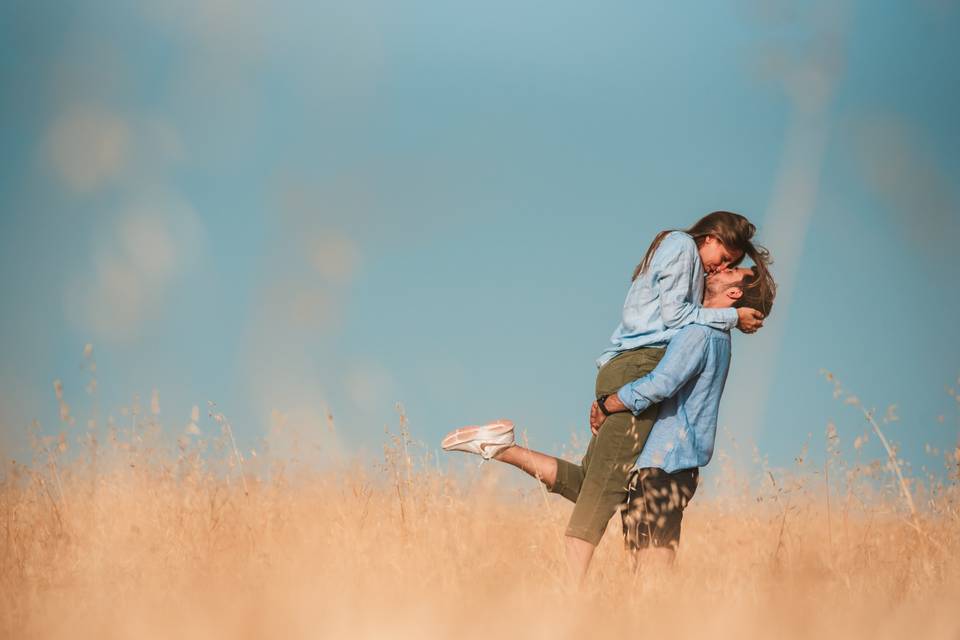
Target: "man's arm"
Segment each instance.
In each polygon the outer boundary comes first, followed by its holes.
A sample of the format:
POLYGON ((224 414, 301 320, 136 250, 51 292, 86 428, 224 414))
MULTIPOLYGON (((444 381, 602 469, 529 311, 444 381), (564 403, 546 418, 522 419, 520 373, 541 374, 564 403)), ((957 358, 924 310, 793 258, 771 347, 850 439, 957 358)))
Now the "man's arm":
MULTIPOLYGON (((627 411, 638 414, 650 406, 674 395, 690 380, 702 371, 706 360, 708 336, 706 330, 698 327, 692 327, 679 332, 671 341, 663 358, 652 372, 623 386, 618 392, 605 398, 604 407, 607 413, 627 411)), ((591 430, 596 433, 606 416, 595 401, 591 407, 590 418, 591 430)))

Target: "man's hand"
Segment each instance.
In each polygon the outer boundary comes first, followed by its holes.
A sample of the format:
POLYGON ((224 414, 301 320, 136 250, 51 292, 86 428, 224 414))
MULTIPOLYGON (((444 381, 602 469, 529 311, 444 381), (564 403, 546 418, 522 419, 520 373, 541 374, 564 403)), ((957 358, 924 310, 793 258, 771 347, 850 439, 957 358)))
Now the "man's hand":
MULTIPOLYGON (((597 401, 594 401, 591 406, 590 413, 590 423, 592 434, 597 435, 600 428, 607 417, 598 405, 597 401)), ((616 413, 628 410, 617 394, 610 394, 605 401, 605 407, 608 413, 616 413)))
POLYGON ((749 334, 754 332, 763 326, 763 321, 764 317, 762 313, 755 309, 745 307, 737 308, 738 318, 738 322, 737 327, 744 333, 749 334))
POLYGON ((591 432, 595 435, 597 435, 599 430, 606 418, 606 417, 599 408, 598 404, 595 400, 591 405, 589 417, 591 432))

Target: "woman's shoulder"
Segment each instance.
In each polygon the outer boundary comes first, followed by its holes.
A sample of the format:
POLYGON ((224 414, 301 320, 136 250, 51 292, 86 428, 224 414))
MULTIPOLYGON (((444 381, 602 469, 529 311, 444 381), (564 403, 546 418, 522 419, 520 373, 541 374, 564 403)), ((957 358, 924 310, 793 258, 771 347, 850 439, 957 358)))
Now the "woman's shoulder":
POLYGON ((670 259, 682 255, 696 255, 697 250, 696 243, 692 236, 682 231, 672 231, 664 236, 654 256, 663 259, 670 259))

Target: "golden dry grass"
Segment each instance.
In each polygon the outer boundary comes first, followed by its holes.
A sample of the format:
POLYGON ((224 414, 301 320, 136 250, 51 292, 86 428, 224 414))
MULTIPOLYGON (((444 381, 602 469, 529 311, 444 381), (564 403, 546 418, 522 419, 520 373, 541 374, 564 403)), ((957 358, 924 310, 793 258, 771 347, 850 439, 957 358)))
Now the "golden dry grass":
POLYGON ((728 473, 716 474, 704 484, 685 515, 682 549, 673 571, 631 572, 614 518, 582 593, 566 589, 561 537, 570 506, 512 468, 494 463, 452 474, 418 453, 401 424, 401 435, 388 438, 382 461, 315 464, 263 455, 240 462, 225 421, 219 420, 222 436, 208 441, 186 434, 170 447, 149 415, 138 427, 111 431, 100 444, 87 432, 82 451, 69 452, 70 438, 34 437, 35 459, 29 464, 8 462, 0 494, 3 542, 0 546, 0 636, 13 638, 412 637, 704 637, 889 637, 956 638, 960 632, 960 498, 955 481, 918 495, 922 533, 918 535, 898 494, 834 458, 829 462, 836 478, 828 513, 823 475, 810 470, 769 476, 758 489, 728 473))

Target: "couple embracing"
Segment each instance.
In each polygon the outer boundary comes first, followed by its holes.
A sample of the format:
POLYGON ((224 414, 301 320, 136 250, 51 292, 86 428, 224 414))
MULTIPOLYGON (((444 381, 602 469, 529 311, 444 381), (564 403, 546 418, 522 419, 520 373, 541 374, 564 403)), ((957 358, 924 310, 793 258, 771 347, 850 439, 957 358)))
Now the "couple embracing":
POLYGON ((679 542, 682 512, 698 486, 698 471, 712 457, 720 400, 730 363, 731 347, 730 330, 736 327, 745 333, 755 333, 771 310, 776 287, 768 269, 769 253, 752 241, 756 227, 741 215, 717 210, 684 231, 664 231, 657 235, 634 271, 621 319, 608 347, 597 361, 596 397, 589 414, 592 437, 580 465, 516 445, 513 423, 506 420, 454 430, 443 439, 444 450, 469 452, 515 466, 544 483, 547 489, 575 503, 565 535, 566 557, 572 580, 582 583, 596 547, 614 513, 620 508, 626 543, 635 560, 671 560, 679 542), (754 262, 752 268, 738 268, 745 257, 754 262))

